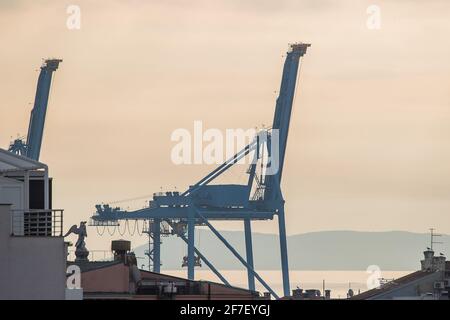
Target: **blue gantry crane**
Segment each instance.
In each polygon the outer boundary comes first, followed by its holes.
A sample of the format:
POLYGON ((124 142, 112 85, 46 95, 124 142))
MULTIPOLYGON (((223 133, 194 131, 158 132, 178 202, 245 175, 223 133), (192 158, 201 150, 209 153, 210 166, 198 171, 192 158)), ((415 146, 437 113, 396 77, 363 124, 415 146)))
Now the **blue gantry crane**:
POLYGON ((207 226, 211 231, 247 269, 249 290, 255 290, 255 277, 275 298, 279 297, 257 272, 254 267, 251 228, 251 220, 272 220, 274 216, 278 216, 279 236, 284 295, 289 296, 290 292, 287 243, 286 236, 284 200, 280 184, 282 176, 288 138, 288 134, 300 60, 310 45, 303 43, 290 44, 284 64, 280 91, 277 99, 272 128, 260 130, 248 145, 203 178, 183 192, 161 192, 153 194, 153 199, 149 201, 148 207, 135 211, 127 211, 108 205, 96 205, 96 211, 91 218, 91 225, 100 226, 117 225, 119 220, 146 220, 148 224, 147 231, 152 239, 153 247, 148 253, 151 257, 154 272, 160 272, 161 234, 178 235, 187 245, 187 259, 188 278, 193 280, 195 267, 199 260, 205 263, 223 283, 229 285, 228 281, 200 251, 195 245, 195 226, 207 226), (233 247, 210 222, 222 220, 243 221, 244 227, 246 250, 245 258, 233 247), (210 184, 217 178, 246 156, 253 158, 248 169, 248 184, 210 184), (263 170, 257 171, 259 165, 263 165, 263 170), (266 158, 262 155, 266 152, 266 158))
POLYGON ((22 155, 37 161, 39 160, 46 114, 53 72, 57 70, 61 59, 46 59, 40 69, 34 104, 33 108, 31 112, 27 137, 25 142, 20 138, 15 139, 9 146, 9 151, 22 155))

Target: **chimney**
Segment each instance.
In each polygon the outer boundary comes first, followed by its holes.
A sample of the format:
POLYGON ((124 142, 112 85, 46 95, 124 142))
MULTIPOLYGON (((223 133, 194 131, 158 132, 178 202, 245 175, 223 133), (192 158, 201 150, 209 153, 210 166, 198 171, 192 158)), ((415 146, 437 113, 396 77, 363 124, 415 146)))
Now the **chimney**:
POLYGON ((425 259, 421 260, 421 270, 424 271, 431 271, 433 266, 432 267, 433 263, 434 251, 428 248, 423 252, 424 256, 424 258, 425 259))
POLYGON ((424 271, 444 271, 445 269, 446 262, 446 258, 442 253, 439 257, 434 255, 434 251, 429 248, 427 248, 427 250, 423 252, 424 254, 424 258, 421 262, 421 270, 424 271))
POLYGON ((131 242, 126 240, 113 240, 111 243, 111 249, 113 252, 114 256, 114 260, 117 261, 119 260, 125 263, 127 254, 131 249, 131 242))

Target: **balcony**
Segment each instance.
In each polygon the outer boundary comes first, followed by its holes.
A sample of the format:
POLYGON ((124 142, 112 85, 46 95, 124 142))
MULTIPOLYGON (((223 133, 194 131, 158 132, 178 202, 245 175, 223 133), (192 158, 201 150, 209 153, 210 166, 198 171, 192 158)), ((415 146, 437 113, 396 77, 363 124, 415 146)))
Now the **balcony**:
POLYGON ((63 209, 54 209, 52 210, 11 210, 11 236, 30 237, 63 237, 63 209))

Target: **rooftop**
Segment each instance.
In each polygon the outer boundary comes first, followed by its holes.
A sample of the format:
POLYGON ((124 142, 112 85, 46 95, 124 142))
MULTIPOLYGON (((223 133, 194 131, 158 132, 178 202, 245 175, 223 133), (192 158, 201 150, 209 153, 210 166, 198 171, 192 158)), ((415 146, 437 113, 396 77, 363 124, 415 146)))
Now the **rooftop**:
POLYGON ((434 274, 434 272, 429 271, 425 271, 419 270, 399 278, 391 281, 377 288, 372 289, 362 293, 354 296, 349 299, 356 300, 363 300, 368 299, 381 294, 386 293, 392 290, 402 287, 402 286, 434 274))
POLYGON ((24 171, 33 170, 46 169, 48 166, 42 163, 14 153, 8 151, 0 148, 0 173, 12 172, 19 171, 24 171))

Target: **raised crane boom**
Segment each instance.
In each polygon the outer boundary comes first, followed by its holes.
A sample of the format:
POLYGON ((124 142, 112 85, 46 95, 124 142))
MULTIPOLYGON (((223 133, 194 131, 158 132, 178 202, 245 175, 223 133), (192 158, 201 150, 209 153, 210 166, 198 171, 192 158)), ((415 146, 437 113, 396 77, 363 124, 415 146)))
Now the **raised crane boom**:
MULTIPOLYGON (((301 57, 305 54, 310 44, 300 43, 290 45, 290 50, 287 54, 283 69, 283 72, 279 95, 277 99, 276 104, 272 128, 272 132, 278 130, 277 141, 272 139, 271 143, 278 143, 278 170, 275 174, 266 176, 266 190, 265 197, 266 201, 273 201, 282 202, 280 186, 284 164, 286 150, 291 116, 295 93, 298 71, 301 57)), ((272 133, 272 138, 276 136, 272 133)), ((273 148, 269 148, 269 152, 273 148)))
POLYGON ((63 60, 57 59, 50 59, 45 61, 41 69, 38 82, 34 106, 31 112, 27 140, 27 157, 28 157, 34 160, 39 160, 46 114, 52 76, 53 72, 58 68, 59 64, 63 60))
POLYGON ((301 44, 291 44, 291 50, 288 54, 285 61, 279 97, 277 98, 272 129, 279 129, 279 150, 280 154, 279 159, 279 175, 281 180, 287 142, 291 115, 295 92, 300 59, 305 53, 310 44, 299 43, 301 44))
POLYGON ((9 146, 9 151, 26 156, 34 160, 39 160, 40 151, 41 147, 46 114, 52 77, 53 72, 57 70, 61 59, 48 59, 43 62, 38 80, 35 99, 33 108, 31 112, 27 138, 25 143, 21 139, 17 139, 9 146))

